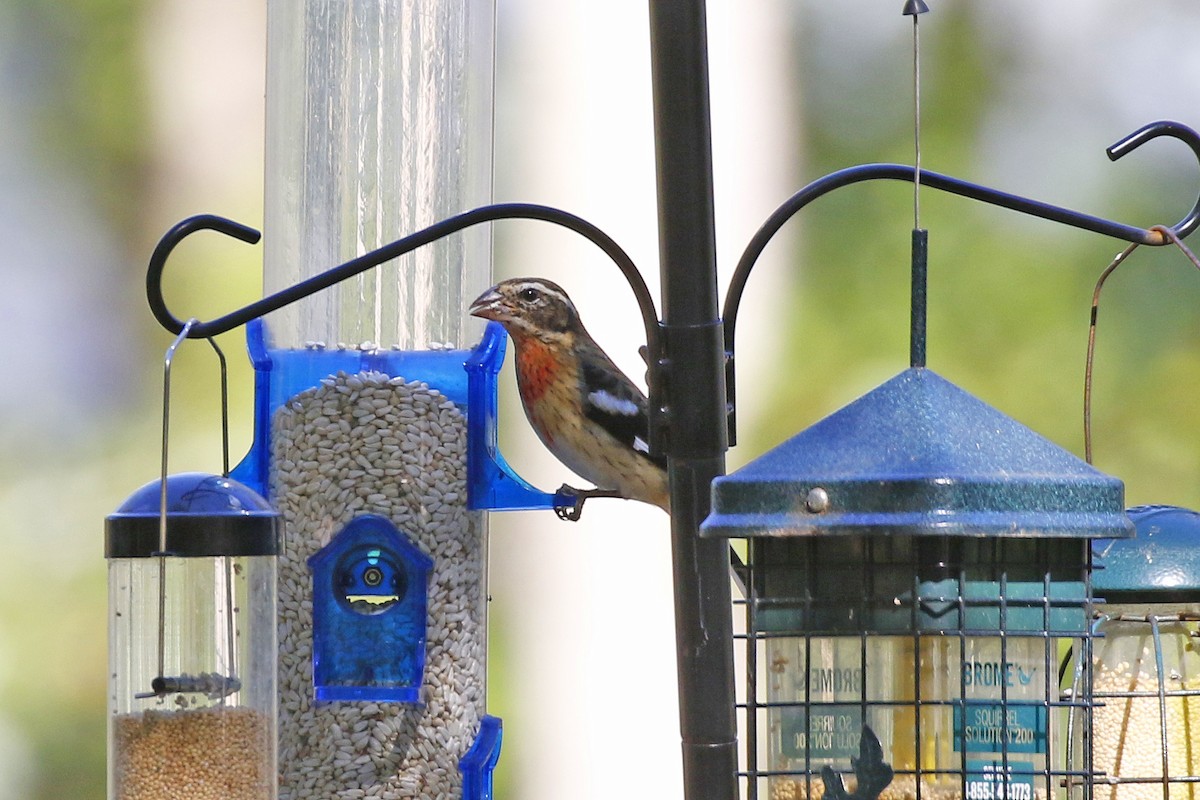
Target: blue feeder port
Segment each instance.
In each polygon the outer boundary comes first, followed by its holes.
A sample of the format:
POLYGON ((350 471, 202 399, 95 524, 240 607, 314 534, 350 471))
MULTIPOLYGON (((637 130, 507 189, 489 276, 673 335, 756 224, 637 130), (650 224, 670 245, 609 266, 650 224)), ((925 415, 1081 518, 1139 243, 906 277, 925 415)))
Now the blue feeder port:
POLYGON ((434 562, 386 519, 376 515, 358 516, 308 561, 313 577, 313 677, 316 701, 344 700, 419 703, 424 670, 426 642, 427 581, 434 562))
POLYGON ((481 722, 480 731, 468 752, 460 760, 459 767, 463 779, 462 788, 463 800, 493 800, 493 774, 500 755, 502 739, 502 723, 500 718, 492 716, 484 716, 481 722))

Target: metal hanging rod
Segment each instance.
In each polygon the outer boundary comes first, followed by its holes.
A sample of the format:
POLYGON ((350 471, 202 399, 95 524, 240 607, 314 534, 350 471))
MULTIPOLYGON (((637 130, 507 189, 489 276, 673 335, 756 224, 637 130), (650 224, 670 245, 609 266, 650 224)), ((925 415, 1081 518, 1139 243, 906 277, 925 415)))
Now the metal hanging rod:
MULTIPOLYGON (((658 318, 652 295, 634 262, 612 238, 592 223, 568 212, 544 205, 509 203, 483 206, 447 219, 325 271, 213 320, 193 324, 188 331, 187 338, 208 338, 228 331, 437 240, 478 224, 505 219, 529 219, 553 223, 580 234, 598 246, 619 268, 634 292, 646 330, 649 353, 657 354, 658 318)), ((175 335, 182 332, 185 324, 168 309, 162 291, 162 276, 168 258, 176 246, 189 235, 204 230, 211 230, 250 244, 256 244, 262 236, 259 231, 226 218, 214 215, 197 215, 179 222, 160 239, 150 259, 146 279, 147 298, 154 316, 163 327, 175 335)))
MULTIPOLYGON (((628 255, 609 235, 587 220, 565 211, 544 205, 516 203, 483 206, 447 219, 355 258, 208 322, 196 322, 188 329, 187 338, 210 338, 233 329, 423 246, 477 224, 507 219, 527 219, 553 223, 583 236, 600 248, 618 267, 635 295, 645 330, 648 395, 652 411, 649 416, 649 446, 652 453, 662 453, 666 428, 664 409, 664 382, 658 378, 663 368, 661 327, 653 298, 637 266, 628 255)), ((155 317, 164 328, 175 334, 182 333, 185 324, 168 309, 162 290, 162 276, 169 256, 183 239, 198 231, 211 230, 250 244, 258 243, 262 235, 257 230, 217 215, 197 215, 179 222, 163 235, 152 254, 147 271, 146 288, 149 305, 155 317)))
MULTIPOLYGON (((813 201, 835 190, 857 183, 876 180, 915 181, 917 172, 913 166, 883 163, 853 166, 827 175, 809 184, 793 195, 771 214, 751 239, 736 267, 727 290, 723 310, 724 337, 726 352, 726 381, 730 447, 736 443, 735 336, 737 316, 743 292, 753 266, 769 242, 788 220, 813 201)), ((1161 246, 1173 241, 1161 230, 1132 226, 1019 196, 923 169, 920 173, 921 185, 1069 226, 1144 245, 1161 246)), ((1109 160, 1116 161, 1152 139, 1167 136, 1186 143, 1200 164, 1200 134, 1189 127, 1174 121, 1158 121, 1143 126, 1106 149, 1109 160)), ((1183 239, 1200 227, 1200 194, 1196 202, 1184 218, 1170 229, 1178 239, 1183 239)))

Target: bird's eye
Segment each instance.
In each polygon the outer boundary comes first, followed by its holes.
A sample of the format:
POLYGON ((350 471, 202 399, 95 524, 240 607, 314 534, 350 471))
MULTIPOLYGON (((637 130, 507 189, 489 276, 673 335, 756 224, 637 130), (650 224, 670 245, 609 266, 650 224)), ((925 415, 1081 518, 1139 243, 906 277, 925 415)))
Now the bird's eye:
POLYGON ((530 287, 521 290, 518 295, 523 301, 531 302, 537 299, 538 293, 535 288, 530 287))

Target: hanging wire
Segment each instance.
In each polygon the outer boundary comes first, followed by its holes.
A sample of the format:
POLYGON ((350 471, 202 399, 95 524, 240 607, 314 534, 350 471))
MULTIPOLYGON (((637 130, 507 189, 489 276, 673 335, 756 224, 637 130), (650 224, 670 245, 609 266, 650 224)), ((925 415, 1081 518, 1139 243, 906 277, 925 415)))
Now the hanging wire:
POLYGON ((200 321, 192 317, 185 323, 178 335, 168 348, 164 357, 163 399, 161 461, 159 533, 158 564, 159 601, 158 606, 158 677, 165 675, 165 617, 167 541, 168 471, 168 461, 171 369, 174 356, 177 349, 187 337, 193 326, 200 321))
MULTIPOLYGON (((1100 298, 1103 287, 1110 275, 1142 244, 1136 241, 1121 251, 1103 271, 1099 277, 1094 289, 1091 306, 1085 371, 1083 412, 1085 459, 1088 464, 1093 464, 1092 437, 1092 404, 1095 342, 1100 298)), ((1171 227, 1157 225, 1148 229, 1160 234, 1166 240, 1177 247, 1196 268, 1200 270, 1200 260, 1181 239, 1171 227)))
MULTIPOLYGON (((161 462, 160 508, 159 531, 159 551, 164 554, 167 549, 167 489, 169 422, 170 410, 170 378, 172 362, 177 349, 188 337, 192 329, 199 324, 199 319, 191 318, 184 324, 178 335, 167 350, 164 359, 163 400, 161 462)), ((216 354, 219 362, 222 442, 222 477, 228 477, 230 468, 228 389, 227 362, 225 355, 214 339, 210 337, 208 341, 216 354)))
POLYGON ((214 338, 210 336, 207 340, 217 356, 219 363, 221 399, 222 460, 222 476, 228 478, 230 471, 229 424, 228 381, 226 357, 214 338))
MULTIPOLYGON (((158 584, 157 677, 152 683, 151 691, 137 694, 139 698, 165 695, 173 692, 200 691, 211 695, 217 693, 211 687, 203 686, 204 677, 181 676, 177 678, 165 677, 166 585, 166 560, 168 556, 168 486, 171 370, 176 351, 200 322, 194 317, 184 322, 177 336, 168 347, 164 356, 159 526, 158 550, 155 554, 158 562, 158 584)), ((213 337, 207 339, 218 358, 220 375, 222 430, 222 475, 227 478, 230 470, 227 359, 213 337)), ((235 637, 233 615, 233 572, 231 558, 224 557, 226 608, 226 635, 227 657, 232 663, 235 637)), ((234 685, 236 678, 222 680, 222 686, 234 685)), ((221 691, 220 695, 223 703, 227 691, 221 691)))
POLYGON ((1167 675, 1164 668, 1163 647, 1159 623, 1161 618, 1151 614, 1148 618, 1151 627, 1157 673, 1157 688, 1159 712, 1160 740, 1162 746, 1161 761, 1163 792, 1163 800, 1169 800, 1170 796, 1169 739, 1166 693, 1167 675))
MULTIPOLYGON (((227 555, 222 557, 225 588, 226 650, 226 672, 229 677, 225 682, 225 688, 234 685, 236 673, 234 608, 234 574, 233 557, 227 555)), ((222 476, 228 478, 230 470, 228 382, 226 357, 213 336, 206 339, 217 355, 219 364, 221 395, 222 461, 222 476)), ((228 694, 222 691, 220 702, 224 706, 228 694)))
POLYGON ((919 21, 921 12, 915 10, 910 12, 913 22, 913 105, 914 129, 914 170, 913 185, 914 229, 920 229, 921 135, 920 54, 919 21))
POLYGON ((928 238, 928 232, 921 227, 920 219, 921 167, 921 119, 919 18, 929 9, 922 3, 908 3, 903 13, 912 16, 913 24, 913 129, 914 151, 913 186, 913 211, 914 225, 911 236, 910 341, 910 366, 915 368, 926 366, 927 332, 928 238))

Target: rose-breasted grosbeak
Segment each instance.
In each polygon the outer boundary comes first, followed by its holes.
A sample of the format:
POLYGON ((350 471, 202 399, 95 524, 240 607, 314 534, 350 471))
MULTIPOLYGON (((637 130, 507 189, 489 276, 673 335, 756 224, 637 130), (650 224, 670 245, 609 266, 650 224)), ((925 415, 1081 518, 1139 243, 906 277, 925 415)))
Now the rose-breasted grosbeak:
POLYGON ((513 341, 517 384, 526 415, 544 445, 571 470, 604 492, 576 492, 583 496, 611 494, 650 503, 669 511, 669 496, 665 461, 649 456, 647 398, 611 360, 586 331, 570 298, 558 285, 540 278, 519 278, 502 281, 477 298, 470 307, 470 314, 502 323, 513 341))

